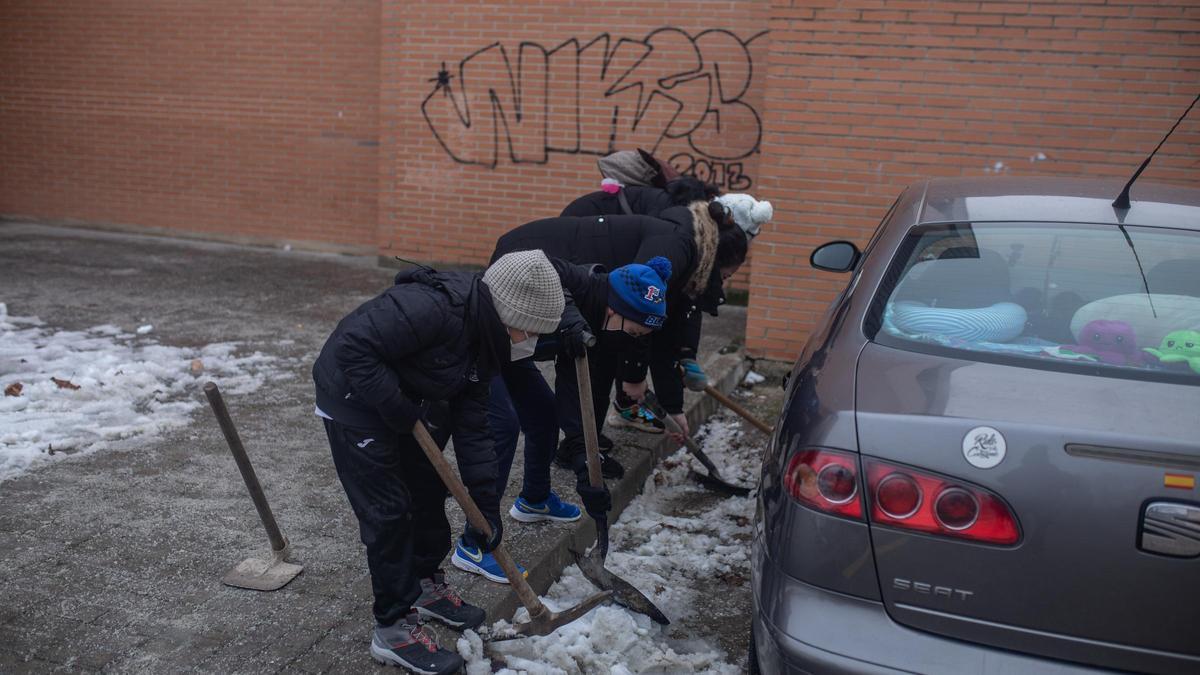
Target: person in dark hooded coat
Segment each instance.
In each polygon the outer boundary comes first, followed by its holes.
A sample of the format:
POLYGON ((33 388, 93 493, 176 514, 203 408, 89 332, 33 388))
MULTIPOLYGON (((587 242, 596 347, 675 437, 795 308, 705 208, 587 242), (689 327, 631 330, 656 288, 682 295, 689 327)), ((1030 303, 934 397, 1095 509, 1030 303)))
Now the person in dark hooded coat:
MULTIPOLYGON (((669 178, 664 174, 664 165, 648 153, 639 150, 614 153, 599 160, 602 175, 618 178, 604 181, 604 189, 575 199, 562 212, 563 216, 640 215, 658 216, 665 208, 698 200, 715 201, 725 207, 727 217, 742 229, 749 243, 772 217, 771 203, 758 201, 748 194, 721 194, 717 187, 688 176, 669 178)), ((618 387, 614 406, 623 425, 652 433, 661 433, 664 425, 640 405, 640 395, 644 395, 647 368, 654 363, 655 384, 680 377, 689 390, 703 391, 709 381, 698 360, 703 314, 716 315, 725 301, 724 282, 736 272, 744 258, 726 247, 716 265, 720 272, 714 273, 708 286, 698 295, 691 298, 691 307, 676 309, 669 328, 649 341, 649 350, 633 350, 622 363, 622 386, 618 387), (685 318, 682 324, 677 320, 681 314, 685 318)), ((673 383, 667 385, 667 399, 673 402, 673 383)))
MULTIPOLYGON (((674 206, 663 210, 657 217, 633 215, 549 218, 525 224, 499 237, 493 258, 511 251, 538 248, 545 250, 547 255, 582 264, 593 263, 612 269, 631 263, 644 263, 658 255, 670 260, 672 272, 666 296, 668 310, 667 323, 661 332, 671 336, 660 343, 658 370, 654 371, 659 397, 668 413, 672 414, 686 431, 687 424, 682 412, 683 397, 682 380, 672 372, 686 337, 686 309, 722 274, 716 266, 718 259, 733 259, 739 265, 746 256, 745 234, 729 221, 724 208, 706 201, 696 201, 686 206, 674 206)), ((593 389, 598 427, 602 426, 607 410, 612 382, 594 375, 593 389)), ((613 345, 612 349, 628 355, 648 354, 649 347, 642 341, 630 339, 623 345, 613 345)), ((563 457, 573 454, 570 446, 583 440, 569 435, 563 442, 563 457)), ((635 390, 634 398, 640 399, 640 393, 635 390)))
POLYGON ((487 418, 489 384, 503 363, 530 354, 539 335, 556 330, 566 302, 558 275, 542 251, 532 250, 499 257, 482 275, 421 269, 398 274, 392 287, 346 316, 329 337, 313 367, 317 414, 323 419, 336 471, 357 517, 371 575, 376 625, 369 650, 374 659, 420 672, 450 673, 462 667, 462 657, 438 646, 434 637, 419 626, 422 618, 435 618, 456 628, 477 627, 485 619, 483 610, 465 603, 447 585, 439 567, 450 548, 450 529, 445 512, 447 489, 412 434, 417 423, 424 424, 441 447, 453 435, 460 476, 491 527, 491 537, 470 528, 456 547, 478 557, 498 546, 502 536, 496 459, 487 418))

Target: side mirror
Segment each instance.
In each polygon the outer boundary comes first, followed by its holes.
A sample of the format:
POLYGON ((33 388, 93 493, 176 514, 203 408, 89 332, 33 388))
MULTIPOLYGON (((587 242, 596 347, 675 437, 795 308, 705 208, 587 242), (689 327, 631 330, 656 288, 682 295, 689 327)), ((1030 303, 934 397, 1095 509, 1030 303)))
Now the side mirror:
POLYGON ((810 265, 814 268, 825 271, 840 273, 852 271, 862 255, 853 243, 846 241, 834 241, 823 245, 814 250, 810 257, 810 265))

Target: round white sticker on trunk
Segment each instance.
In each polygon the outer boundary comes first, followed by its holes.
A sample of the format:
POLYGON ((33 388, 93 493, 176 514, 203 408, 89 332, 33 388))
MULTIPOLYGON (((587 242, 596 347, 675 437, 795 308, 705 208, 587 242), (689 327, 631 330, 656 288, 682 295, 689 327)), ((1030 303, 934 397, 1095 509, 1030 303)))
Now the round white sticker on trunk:
POLYGON ((1006 453, 1006 442, 1002 434, 996 429, 986 426, 979 426, 968 432, 962 441, 962 448, 965 459, 973 466, 983 469, 989 469, 996 466, 1003 461, 1006 453))

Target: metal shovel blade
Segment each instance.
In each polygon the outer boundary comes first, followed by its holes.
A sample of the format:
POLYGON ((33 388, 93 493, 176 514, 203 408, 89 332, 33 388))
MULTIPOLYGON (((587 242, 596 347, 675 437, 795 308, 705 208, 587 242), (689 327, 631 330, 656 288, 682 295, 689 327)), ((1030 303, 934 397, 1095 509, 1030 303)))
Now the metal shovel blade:
MULTIPOLYGON (((708 471, 708 475, 692 472, 702 483, 727 493, 738 495, 749 495, 752 489, 729 483, 722 478, 716 466, 707 455, 690 436, 683 435, 684 444, 688 451, 702 463, 708 471)), ((682 428, 664 411, 653 392, 647 392, 642 402, 646 407, 666 425, 668 431, 682 435, 682 428)))
POLYGON ((560 611, 551 611, 542 604, 542 613, 530 620, 518 623, 507 631, 491 635, 486 638, 487 643, 501 643, 505 640, 515 640, 519 638, 531 638, 535 635, 547 635, 551 633, 595 609, 598 604, 606 602, 612 598, 612 591, 602 591, 571 608, 560 611))
POLYGON ((285 586, 303 571, 303 566, 285 561, 285 555, 274 554, 270 560, 254 557, 248 558, 237 565, 225 575, 221 582, 227 585, 240 588, 262 591, 273 591, 285 586))
POLYGON ((597 550, 593 549, 592 554, 582 555, 573 550, 571 552, 584 576, 595 585, 600 588, 612 591, 612 599, 618 604, 631 610, 645 615, 660 625, 669 625, 670 621, 656 605, 632 584, 608 571, 597 554, 597 550))
POLYGON ((694 471, 690 471, 690 476, 697 481, 702 484, 724 493, 736 496, 747 496, 753 492, 751 488, 735 485, 713 476, 694 471))

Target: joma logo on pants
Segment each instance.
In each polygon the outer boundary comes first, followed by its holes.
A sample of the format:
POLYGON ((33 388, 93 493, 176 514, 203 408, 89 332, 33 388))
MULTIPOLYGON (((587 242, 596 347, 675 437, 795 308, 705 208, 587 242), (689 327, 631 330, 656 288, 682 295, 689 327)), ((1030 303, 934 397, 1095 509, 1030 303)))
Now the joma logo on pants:
POLYGON ((938 586, 926 583, 913 581, 900 578, 894 578, 893 583, 893 588, 900 590, 913 591, 920 594, 939 596, 948 598, 957 596, 960 599, 965 600, 974 595, 973 591, 959 589, 943 586, 938 586))

